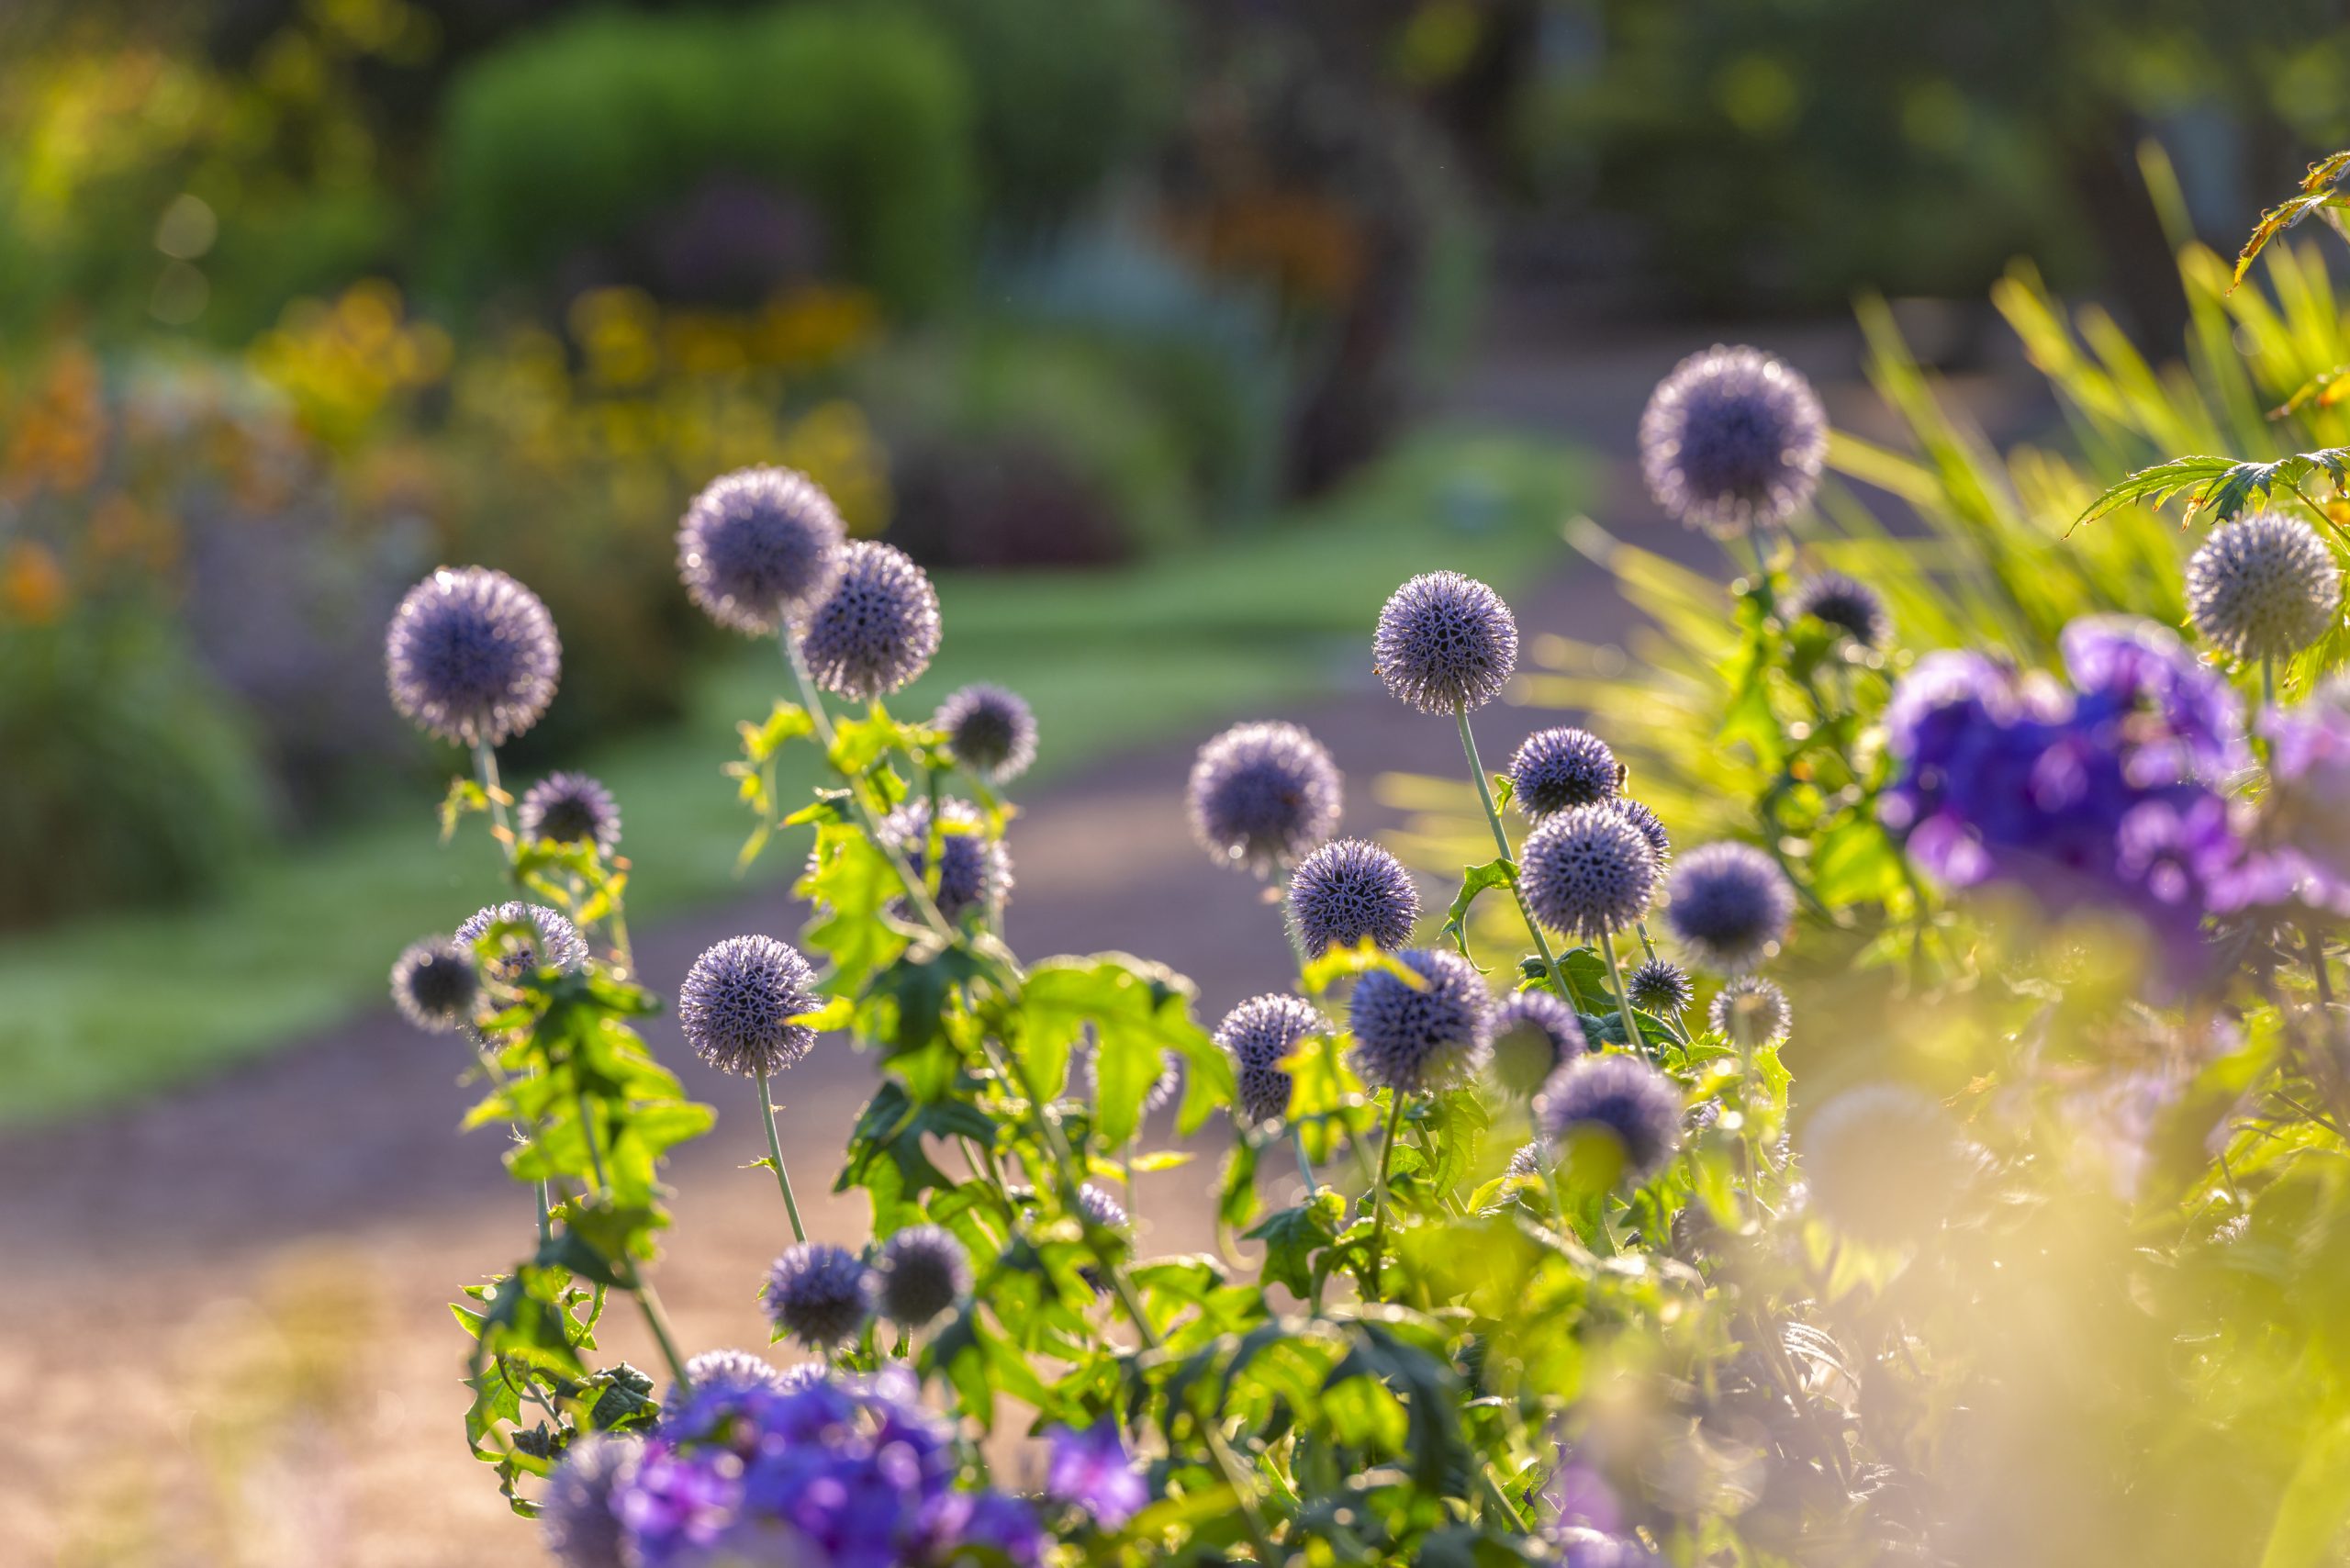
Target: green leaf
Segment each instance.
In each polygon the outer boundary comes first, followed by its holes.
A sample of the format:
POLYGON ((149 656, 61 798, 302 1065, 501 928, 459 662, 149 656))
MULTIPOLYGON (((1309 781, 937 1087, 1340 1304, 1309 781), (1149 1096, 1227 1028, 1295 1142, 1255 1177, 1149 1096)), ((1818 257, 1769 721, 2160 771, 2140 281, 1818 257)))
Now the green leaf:
POLYGON ((2290 455, 2266 463, 2200 455, 2181 457, 2131 474, 2102 491, 2073 522, 2076 529, 2129 503, 2157 509, 2175 497, 2186 498, 2188 518, 2207 510, 2215 523, 2230 520, 2246 509, 2256 497, 2266 497, 2282 487, 2316 505, 2300 487, 2311 478, 2323 474, 2338 490, 2350 487, 2350 448, 2330 448, 2290 455))
POLYGON ((1337 1238, 1345 1215, 1345 1202, 1334 1189, 1323 1188, 1305 1204, 1279 1210, 1246 1235, 1266 1245, 1263 1277, 1288 1289, 1301 1300, 1312 1300, 1318 1283, 1329 1271, 1324 1255, 1337 1238))
POLYGON ((1442 934, 1451 940, 1464 958, 1471 958, 1466 939, 1465 921, 1478 895, 1490 889, 1515 887, 1518 873, 1516 864, 1504 857, 1490 861, 1464 868, 1462 885, 1451 903, 1442 934))
POLYGON ((2333 1559, 2333 1549, 2350 1516, 2350 1418, 2337 1418, 2333 1425, 2311 1438, 2279 1503, 2260 1559, 2260 1568, 2308 1568, 2333 1559))
POLYGON ((1095 1131, 1109 1148, 1122 1148, 1133 1138, 1140 1124, 1143 1103, 1170 1053, 1185 1063, 1185 1091, 1178 1126, 1185 1133, 1196 1129, 1214 1108, 1230 1103, 1236 1089, 1231 1061, 1192 1017, 1193 991, 1190 981, 1164 967, 1120 954, 1046 959, 1029 972, 1020 991, 1021 1039, 1018 1046, 1040 1097, 1052 1098, 1065 1081, 1069 1051, 1087 1025, 1094 1030, 1095 1131))
POLYGON ((2338 151, 2310 165, 2295 196, 2265 212, 2239 254, 2232 272, 2230 291, 2241 285, 2255 259, 2284 230, 2297 224, 2311 212, 2346 205, 2334 189, 2350 165, 2350 151, 2338 151))

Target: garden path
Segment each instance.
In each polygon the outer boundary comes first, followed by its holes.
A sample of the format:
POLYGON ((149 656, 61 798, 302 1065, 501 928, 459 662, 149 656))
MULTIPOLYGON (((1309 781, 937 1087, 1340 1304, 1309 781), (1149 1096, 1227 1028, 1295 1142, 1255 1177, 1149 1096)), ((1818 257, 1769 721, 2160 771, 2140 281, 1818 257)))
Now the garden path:
MULTIPOLYGON (((218 1564, 458 1568, 520 1549, 525 1540, 459 1441, 458 1334, 443 1314, 453 1288, 504 1267, 529 1243, 530 1204, 501 1174, 495 1137, 458 1138, 460 1058, 445 1042, 417 1036, 386 1010, 169 1099, 0 1145, 0 1494, 15 1500, 0 1540, 0 1567, 218 1564)), ((1013 840, 1020 884, 1008 918, 1013 944, 1026 954, 1124 948, 1163 960, 1197 980, 1203 1019, 1282 980, 1290 966, 1275 911, 1249 878, 1212 867, 1189 840, 1181 791, 1198 734, 1185 734, 1073 776, 1026 806, 1013 840)), ((1505 321, 1445 413, 1592 444, 1613 458, 1600 519, 1694 561, 1710 558, 1704 542, 1658 524, 1630 462, 1633 424, 1652 381, 1712 334, 1582 325, 1566 343, 1534 321, 1505 321)), ((648 1029, 655 1049, 721 1111, 719 1131, 676 1162, 677 1238, 656 1275, 683 1341, 694 1347, 761 1342, 755 1287, 788 1233, 758 1156, 755 1099, 743 1083, 699 1070, 664 1017, 648 1029)), ((1452 726, 1410 712, 1378 690, 1366 662, 1354 689, 1291 714, 1324 739, 1351 779, 1348 829, 1373 832, 1396 821, 1368 798, 1381 770, 1458 771, 1452 726)), ((783 1131, 813 1234, 862 1236, 863 1199, 821 1193, 872 1077, 867 1062, 841 1048, 822 1050, 782 1080, 783 1131)), ((637 946, 649 984, 668 994, 708 943, 746 930, 790 933, 800 922, 773 868, 762 890, 641 933, 637 946)), ((1630 613, 1596 573, 1571 569, 1562 545, 1560 572, 1516 603, 1522 626, 1603 641, 1620 633, 1630 613)), ((1140 1208, 1150 1250, 1205 1247, 1212 1159, 1145 1179, 1140 1208)), ((1830 329, 1762 334, 1819 379, 1841 423, 1858 420, 1864 398, 1852 334, 1830 329)), ((1482 727, 1489 761, 1503 759, 1527 724, 1497 709, 1482 727)), ((640 1327, 616 1308, 606 1348, 653 1366, 640 1327)))

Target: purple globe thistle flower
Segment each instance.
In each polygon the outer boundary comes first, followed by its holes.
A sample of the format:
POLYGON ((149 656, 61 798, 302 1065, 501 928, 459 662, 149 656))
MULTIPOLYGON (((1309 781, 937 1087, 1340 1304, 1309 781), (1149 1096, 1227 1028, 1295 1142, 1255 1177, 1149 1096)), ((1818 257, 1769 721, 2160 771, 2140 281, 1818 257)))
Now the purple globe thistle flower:
POLYGON ((1643 473, 1651 495, 1669 515, 1727 538, 1777 524, 1808 503, 1818 485, 1829 437, 1825 412, 1807 381, 1781 361, 1754 348, 1717 346, 1684 360, 1655 389, 1639 425, 1643 473))
POLYGON ((1928 1095, 1907 1086, 1879 1083, 1842 1091, 1819 1106, 1805 1129, 1799 1150, 1811 1207, 1832 1226, 1868 1244, 1892 1246, 1919 1239, 1938 1225, 1954 1199, 1979 1170, 1980 1158, 1942 1107, 1928 1095))
POLYGON ((1325 844, 1297 863, 1290 879, 1287 902, 1293 926, 1308 957, 1318 957, 1332 946, 1351 947, 1368 936, 1381 950, 1393 951, 1409 942, 1419 915, 1419 894, 1411 875, 1391 852, 1364 839, 1346 838, 1325 844))
POLYGON ((702 1060, 719 1070, 752 1078, 782 1070, 804 1058, 815 1040, 815 1028, 796 1019, 817 1011, 822 1004, 812 969, 796 948, 767 935, 749 935, 723 940, 705 951, 696 961, 678 991, 678 1018, 687 1040, 702 1060))
POLYGON ((685 1367, 689 1387, 678 1393, 685 1397, 722 1393, 783 1392, 786 1386, 786 1374, 760 1356, 736 1348, 706 1351, 690 1358, 685 1367))
POLYGON ((399 1011, 415 1027, 429 1033, 449 1033, 468 1021, 480 991, 480 975, 471 948, 446 938, 433 937, 415 942, 399 956, 390 974, 391 994, 399 1011))
POLYGON ((1537 732, 1521 744, 1508 768, 1512 801, 1529 820, 1538 822, 1564 809, 1599 803, 1617 797, 1626 772, 1606 743, 1585 730, 1571 727, 1556 727, 1537 732))
POLYGON ((585 773, 558 771, 537 782, 521 798, 517 808, 517 827, 522 841, 561 844, 591 844, 606 857, 616 851, 621 834, 621 814, 616 801, 601 783, 585 773))
POLYGON ((1680 1147, 1683 1097, 1674 1082, 1651 1065, 1625 1054, 1589 1054, 1568 1064, 1543 1090, 1534 1104, 1535 1121, 1549 1141, 1580 1163, 1577 1144, 1594 1134, 1606 1135, 1619 1154, 1618 1177, 1631 1185, 1639 1185, 1662 1169, 1680 1147))
POLYGON ((2186 565, 2184 587, 2191 621, 2206 639, 2238 661, 2284 658, 2311 644, 2334 623, 2342 604, 2342 576, 2332 552, 2312 526, 2288 514, 2264 510, 2216 527, 2186 565))
POLYGON ((1782 869, 1762 850, 1736 841, 1705 845, 1683 857, 1667 883, 1666 922, 1675 935, 1701 964, 1730 974, 1749 970, 1767 958, 1786 934, 1794 914, 1795 891, 1782 869))
POLYGON ((1584 1053, 1589 1047, 1574 1010, 1548 990, 1517 991, 1503 998, 1494 1014, 1491 1063, 1494 1079, 1508 1093, 1531 1096, 1566 1062, 1584 1053))
POLYGON ((1505 1174, 1513 1178, 1533 1177, 1541 1174, 1541 1151, 1537 1142, 1528 1141, 1513 1152, 1506 1165, 1505 1174))
POLYGON ((1515 620, 1505 601, 1488 585, 1451 571, 1417 575, 1400 587, 1382 608, 1374 635, 1374 668, 1393 696, 1425 713, 1447 713, 1480 708, 1498 695, 1516 668, 1518 639, 1515 620))
POLYGON ((871 700, 899 689, 922 674, 939 647, 941 633, 938 600, 930 578, 912 559, 892 546, 862 540, 842 549, 840 576, 829 595, 809 613, 800 646, 809 669, 819 687, 853 701, 871 700))
POLYGON ((1606 803, 1631 823, 1649 843, 1652 851, 1658 874, 1662 877, 1672 862, 1672 843, 1668 834, 1657 813, 1644 803, 1625 796, 1618 796, 1606 803))
POLYGON ((1186 788, 1189 813, 1195 839, 1218 861, 1262 872, 1271 866, 1291 864, 1331 835, 1342 811, 1343 778, 1319 742, 1300 726, 1284 722, 1249 722, 1228 729, 1202 746, 1186 788))
POLYGON ((852 1252, 829 1243, 807 1242, 794 1245, 779 1257, 770 1271, 765 1294, 768 1313, 776 1327, 814 1350, 827 1350, 847 1344, 860 1335, 874 1315, 874 1280, 865 1263, 852 1252))
POLYGON ((541 599, 503 572, 470 567, 439 570, 408 593, 396 610, 386 633, 386 662, 389 693, 397 711, 427 732, 454 744, 496 746, 532 727, 553 700, 561 670, 561 647, 555 627, 541 599))
POLYGON ((1528 834, 1520 852, 1520 890, 1536 917, 1550 928, 1592 940, 1633 924, 1644 916, 1654 894, 1657 878, 1656 858, 1650 841, 1626 814, 1607 805, 1574 807, 1548 817, 1528 834))
POLYGON ((494 925, 527 924, 536 935, 536 954, 522 943, 511 943, 502 954, 487 962, 487 972, 503 984, 517 984, 541 966, 574 973, 585 968, 589 958, 588 946, 574 924, 559 912, 543 905, 511 902, 482 909, 460 924, 453 935, 455 942, 471 952, 494 925))
POLYGON ((1634 969, 1627 982, 1628 998, 1634 1007, 1658 1016, 1684 1011, 1694 1000, 1695 989, 1689 975, 1682 967, 1662 958, 1651 958, 1634 969))
POLYGON ((1417 987, 1385 968, 1368 971, 1358 982, 1350 1002, 1354 1067, 1367 1083, 1400 1095, 1462 1084, 1483 1069, 1491 1047, 1494 1003, 1476 969, 1459 954, 1440 949, 1413 949, 1396 953, 1393 959, 1420 980, 1417 987))
POLYGON ((1748 974, 1732 979, 1718 991, 1708 1007, 1708 1027, 1734 1042, 1741 1039, 1752 1047, 1774 1047, 1783 1044, 1790 1034, 1793 1012, 1784 991, 1774 982, 1748 974))
POLYGON ((1863 649, 1882 648, 1891 636, 1891 622, 1882 597, 1872 588, 1853 577, 1837 572, 1823 572, 1797 584, 1786 607, 1791 620, 1808 615, 1840 631, 1863 649))
POLYGON ((1080 1185, 1076 1194, 1077 1206, 1080 1216, 1088 1225, 1104 1229, 1123 1231, 1130 1226, 1131 1219, 1125 1206, 1107 1189, 1089 1181, 1080 1185))
POLYGON ((1269 993, 1245 1001, 1225 1014, 1214 1032, 1215 1043, 1231 1056, 1236 1065, 1238 1090, 1237 1109, 1244 1119, 1259 1126, 1286 1115, 1292 1090, 1292 1076, 1280 1066, 1307 1038, 1335 1033, 1331 1023, 1309 1002, 1289 994, 1269 993))
POLYGON ((881 1316, 907 1328, 921 1328, 949 1309, 970 1288, 971 1277, 966 1249, 952 1234, 935 1225, 918 1225, 896 1231, 883 1245, 874 1270, 877 1300, 881 1316))
POLYGON ((946 734, 947 749, 957 762, 990 783, 1003 784, 1026 772, 1036 755, 1037 727, 1030 706, 1015 693, 996 685, 977 684, 960 689, 945 699, 932 722, 932 727, 946 734))
POLYGON ((1048 1431, 1049 1451, 1045 1494, 1056 1501, 1082 1510, 1103 1530, 1118 1530, 1149 1501, 1147 1485, 1129 1457, 1114 1419, 1106 1414, 1090 1428, 1053 1428, 1048 1431))
POLYGON ((540 1502, 543 1545, 563 1568, 625 1568, 623 1523, 614 1508, 615 1492, 628 1484, 643 1451, 643 1443, 635 1438, 588 1432, 573 1439, 551 1475, 540 1502))
POLYGON ((845 525, 827 494, 806 476, 784 467, 753 467, 721 476, 695 497, 682 518, 677 537, 679 574, 693 601, 721 626, 753 636, 769 636, 830 593, 840 574, 845 525))
MULTIPOLYGON (((1008 852, 1001 840, 990 836, 984 817, 969 802, 949 798, 939 802, 940 856, 934 900, 940 914, 952 923, 968 911, 988 909, 1008 900, 1014 880, 1008 852)), ((914 799, 904 802, 879 824, 883 841, 905 857, 911 869, 928 885, 932 810, 928 800, 914 799)), ((894 907, 901 917, 907 913, 907 900, 900 899, 894 907)))

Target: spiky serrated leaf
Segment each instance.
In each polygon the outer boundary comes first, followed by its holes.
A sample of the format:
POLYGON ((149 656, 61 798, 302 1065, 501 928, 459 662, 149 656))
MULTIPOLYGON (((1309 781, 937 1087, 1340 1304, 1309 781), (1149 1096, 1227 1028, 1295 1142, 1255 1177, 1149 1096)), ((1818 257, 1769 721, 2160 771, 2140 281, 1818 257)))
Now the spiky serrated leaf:
POLYGON ((2338 489, 2350 488, 2350 448, 2329 448, 2288 456, 2266 463, 2204 455, 2179 457, 2129 475, 2099 494, 2072 524, 2076 529, 2125 505, 2137 504, 2156 510, 2174 498, 2186 498, 2188 518, 2207 510, 2214 523, 2226 521, 2243 511, 2257 497, 2266 497, 2282 488, 2316 506, 2302 487, 2322 474, 2338 489))

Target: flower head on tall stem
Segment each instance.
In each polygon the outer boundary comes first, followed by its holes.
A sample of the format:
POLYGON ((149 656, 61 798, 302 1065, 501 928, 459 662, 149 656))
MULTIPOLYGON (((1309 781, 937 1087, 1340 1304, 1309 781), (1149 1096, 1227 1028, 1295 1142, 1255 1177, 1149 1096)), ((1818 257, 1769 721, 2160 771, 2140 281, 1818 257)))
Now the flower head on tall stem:
POLYGON ((1866 584, 1841 573, 1823 572, 1800 581, 1786 604, 1791 620, 1809 616, 1836 630, 1863 649, 1880 649, 1891 639, 1892 624, 1882 596, 1866 584))
POLYGON ((1633 1186, 1647 1181, 1670 1159, 1680 1145, 1683 1102, 1681 1092, 1671 1079, 1646 1063, 1625 1054, 1586 1055, 1568 1064, 1544 1088, 1535 1103, 1535 1119, 1548 1140, 1578 1170, 1587 1169, 1584 1143, 1603 1137, 1613 1151, 1616 1178, 1633 1186))
POLYGON ((1654 1015, 1668 1016, 1684 1011, 1694 1000, 1695 989, 1688 973, 1680 966, 1663 958, 1651 958, 1634 969, 1628 980, 1628 996, 1632 1005, 1654 1015))
POLYGON ((1270 992, 1244 1002, 1225 1014, 1214 1032, 1214 1042, 1234 1059, 1238 1085, 1237 1109, 1245 1120, 1260 1126, 1286 1115, 1292 1090, 1292 1077, 1281 1065, 1306 1039, 1333 1033, 1333 1025, 1315 1007, 1296 996, 1270 992))
POLYGON ((2330 548, 2311 524, 2284 512, 2262 511, 2218 526, 2194 553, 2185 569, 2185 590, 2191 621, 2208 641, 2239 661, 2287 658, 2317 641, 2337 620, 2343 599, 2342 573, 2330 548))
POLYGON ((1794 914, 1796 894, 1785 873, 1766 853, 1742 842, 1724 841, 1703 846, 1683 857, 1667 881, 1666 922, 1674 935, 1700 963, 1721 973, 1741 973, 1767 959, 1785 935, 1794 914))
POLYGON ((1417 985, 1384 968, 1369 970, 1357 983, 1350 1003, 1354 1067, 1368 1085, 1390 1090, 1396 1097, 1465 1083, 1483 1069, 1491 1049, 1494 1002, 1475 968, 1458 954, 1441 949, 1411 949, 1394 955, 1395 961, 1417 979, 1417 985))
POLYGON ((1789 1036, 1793 1014, 1785 991, 1774 982, 1750 974, 1733 978, 1718 991, 1708 1008, 1708 1027, 1728 1038, 1758 1047, 1783 1044, 1789 1036))
POLYGON ((1346 838, 1325 844, 1298 862, 1290 879, 1287 903, 1293 927, 1307 958, 1318 957, 1332 946, 1350 947, 1368 937, 1382 950, 1392 951, 1408 944, 1420 912, 1419 894, 1409 871, 1385 848, 1362 839, 1346 838))
POLYGON ((456 928, 454 940, 470 951, 496 926, 525 925, 535 935, 535 952, 530 945, 515 941, 486 965, 488 976, 511 986, 541 966, 575 973, 587 966, 589 957, 588 946, 574 924, 561 913, 547 906, 513 901, 479 910, 456 928))
POLYGON ((1335 831, 1342 812, 1343 778, 1320 743, 1300 726, 1284 722, 1250 722, 1227 729, 1200 748, 1188 781, 1187 803, 1194 837, 1220 863, 1258 870, 1294 863, 1335 831))
POLYGON ((1658 873, 1662 877, 1672 865, 1673 846, 1668 833, 1656 812, 1643 802, 1620 795, 1606 803, 1625 819, 1649 842, 1658 873))
POLYGON ((558 844, 589 844, 607 857, 616 850, 622 832, 619 806, 610 792, 597 779, 582 772, 560 771, 545 777, 523 794, 518 805, 516 825, 522 841, 558 844))
POLYGON ((990 784, 1002 785, 1023 775, 1035 761, 1038 729, 1028 703, 1012 690, 995 685, 975 684, 960 689, 945 699, 932 721, 932 727, 946 734, 947 749, 957 762, 990 784))
POLYGON ((1589 1047, 1573 1009, 1548 990, 1522 990, 1504 997, 1495 1010, 1493 1029, 1492 1067, 1494 1079, 1511 1094, 1529 1097, 1568 1061, 1584 1053, 1589 1047))
POLYGON ((1606 744, 1584 729, 1562 726, 1538 731, 1520 745, 1508 768, 1512 801, 1529 820, 1537 822, 1572 807, 1597 804, 1616 797, 1624 782, 1625 770, 1606 744))
POLYGON ((765 1291, 767 1309, 775 1326, 813 1350, 831 1350, 856 1339, 874 1316, 874 1283, 870 1270, 853 1253, 827 1242, 798 1243, 783 1253, 772 1267, 765 1291))
POLYGON ((623 1523, 614 1508, 615 1492, 627 1482, 643 1452, 643 1442, 638 1438, 591 1432, 574 1438, 550 1478, 540 1502, 542 1543, 563 1568, 625 1568, 623 1523))
POLYGON ((1520 886, 1533 914, 1552 930, 1593 939, 1629 927, 1646 914, 1657 880, 1655 854, 1650 841, 1625 814, 1606 804, 1571 808, 1546 818, 1528 836, 1520 849, 1520 886))
POLYGON ((1505 602, 1488 585, 1454 572, 1441 571, 1414 577, 1400 587, 1382 608, 1373 636, 1374 668, 1393 695, 1423 712, 1447 714, 1483 707, 1498 695, 1516 668, 1519 641, 1516 622, 1505 602))
POLYGON ((900 689, 926 670, 942 640, 938 599, 928 576, 909 556, 890 545, 859 540, 842 548, 840 572, 828 595, 809 612, 798 648, 816 685, 852 701, 872 700, 900 689))
POLYGON ((702 1060, 722 1070, 750 1077, 770 1074, 799 1062, 814 1044, 816 1029, 797 1020, 822 1006, 812 969, 795 948, 770 936, 748 935, 720 941, 699 957, 678 991, 678 1017, 688 1042, 702 1060))
POLYGON ((396 610, 386 636, 386 666, 390 697, 399 712, 429 733, 456 745, 496 746, 532 727, 553 700, 561 670, 561 644, 553 621, 538 596, 504 573, 479 567, 441 569, 409 591, 396 610))
POLYGON ((923 1327, 947 1310, 970 1288, 971 1277, 967 1251, 953 1235, 936 1225, 917 1225, 894 1232, 881 1248, 874 1268, 877 1302, 881 1315, 906 1328, 923 1327))
POLYGON ((1754 348, 1717 346, 1684 360, 1655 389, 1639 422, 1642 470, 1651 495, 1669 516, 1727 538, 1778 524, 1808 503, 1817 487, 1828 444, 1826 414, 1807 380, 1781 361, 1754 348))
MULTIPOLYGON (((934 902, 941 916, 953 923, 968 911, 999 907, 1008 900, 1013 881, 1012 864, 1003 842, 989 834, 985 818, 968 801, 946 798, 939 802, 936 816, 940 851, 934 902)), ((914 875, 928 884, 928 862, 934 817, 930 801, 918 798, 905 801, 880 823, 880 834, 887 846, 903 857, 914 875)), ((909 900, 900 899, 897 913, 910 917, 909 900)))
POLYGON ((412 943, 397 958, 391 974, 391 994, 401 1014, 415 1026, 429 1033, 448 1033, 469 1020, 481 989, 480 975, 471 947, 441 936, 412 943))
POLYGON ((768 636, 829 594, 840 574, 845 530, 827 494, 806 476, 787 467, 752 467, 722 476, 696 495, 681 520, 677 538, 679 573, 691 599, 719 625, 752 636, 768 636))

